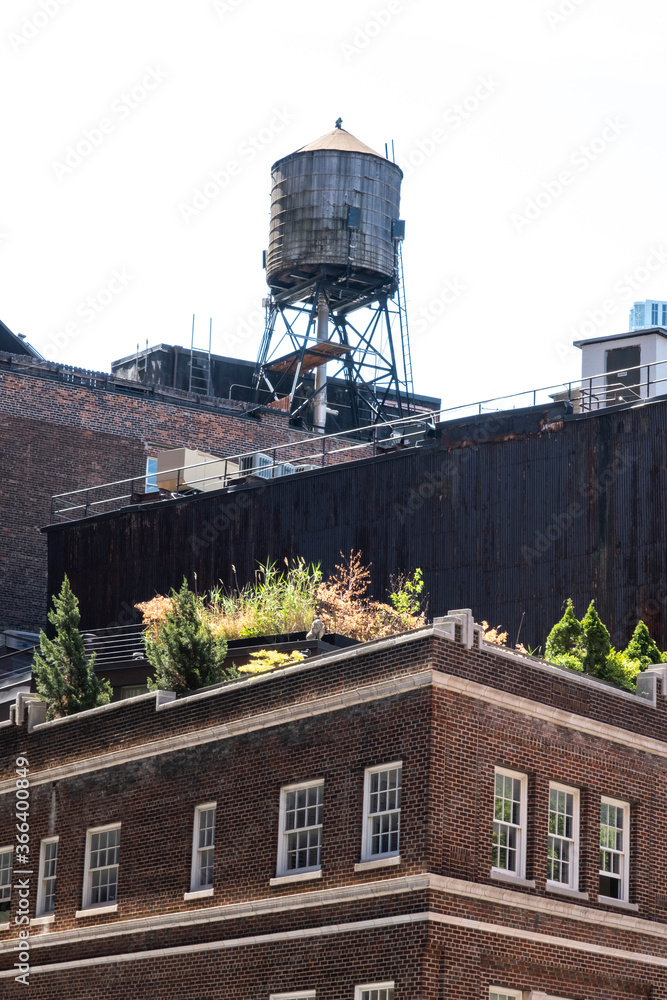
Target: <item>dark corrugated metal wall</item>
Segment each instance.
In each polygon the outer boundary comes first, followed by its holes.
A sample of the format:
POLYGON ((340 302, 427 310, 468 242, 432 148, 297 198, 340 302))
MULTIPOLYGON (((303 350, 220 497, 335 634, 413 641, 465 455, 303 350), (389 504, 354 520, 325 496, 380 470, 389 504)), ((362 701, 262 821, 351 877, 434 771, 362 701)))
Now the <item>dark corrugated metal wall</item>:
POLYGON ((667 402, 562 420, 562 412, 520 411, 445 427, 437 448, 399 454, 284 479, 233 494, 190 498, 49 530, 49 578, 52 591, 66 571, 80 600, 84 625, 94 627, 125 620, 132 605, 179 584, 184 575, 202 591, 220 580, 232 584, 234 566, 240 583, 251 578, 259 560, 304 557, 331 571, 342 550, 359 549, 371 563, 375 597, 384 597, 391 576, 418 566, 424 570, 433 615, 458 607, 472 607, 476 618, 509 629, 513 641, 525 611, 521 640, 533 647, 543 642, 566 597, 572 596, 580 616, 593 597, 617 644, 624 643, 640 614, 664 649, 667 645, 667 555, 664 538, 667 515, 667 402))

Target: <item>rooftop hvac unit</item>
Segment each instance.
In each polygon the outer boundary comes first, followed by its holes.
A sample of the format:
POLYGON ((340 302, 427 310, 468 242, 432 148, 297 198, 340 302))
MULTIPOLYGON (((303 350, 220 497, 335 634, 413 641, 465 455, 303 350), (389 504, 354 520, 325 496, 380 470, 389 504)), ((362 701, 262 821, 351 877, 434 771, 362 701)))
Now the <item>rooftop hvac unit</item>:
POLYGON ((294 473, 303 473, 303 472, 320 470, 322 466, 311 464, 304 464, 294 467, 294 473))
POLYGON ((207 453, 185 448, 178 448, 157 453, 157 473, 154 480, 158 488, 174 493, 192 490, 208 491, 220 489, 226 485, 226 478, 238 474, 238 466, 236 462, 218 458, 207 453))
POLYGON ((239 471, 244 474, 252 474, 265 479, 271 479, 273 474, 273 461, 271 457, 262 453, 255 453, 255 454, 241 457, 239 461, 239 471))
POLYGON ((276 466, 273 470, 273 474, 274 478, 280 477, 293 474, 297 471, 297 467, 290 463, 283 463, 276 466))

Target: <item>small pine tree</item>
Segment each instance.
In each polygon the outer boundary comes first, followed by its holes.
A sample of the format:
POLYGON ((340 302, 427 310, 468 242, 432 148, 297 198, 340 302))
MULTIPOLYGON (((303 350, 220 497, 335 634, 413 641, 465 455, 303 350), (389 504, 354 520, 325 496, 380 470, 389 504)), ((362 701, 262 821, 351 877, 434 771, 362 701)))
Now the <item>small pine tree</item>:
POLYGON ((146 657, 155 670, 154 678, 148 681, 149 690, 168 690, 183 693, 237 676, 235 668, 224 670, 223 665, 227 650, 227 640, 214 634, 210 624, 201 614, 201 603, 194 593, 190 591, 185 577, 179 591, 171 591, 171 606, 163 618, 156 623, 153 633, 145 636, 146 657))
POLYGON ((55 628, 56 634, 53 640, 48 639, 44 632, 40 630, 40 654, 35 653, 34 670, 38 695, 48 702, 47 718, 52 719, 69 715, 109 703, 112 691, 110 683, 97 677, 94 671, 95 654, 88 658, 82 636, 78 628, 80 618, 78 601, 71 588, 66 575, 59 594, 53 598, 53 608, 48 615, 48 619, 55 628))
POLYGON ((576 617, 571 598, 568 598, 562 618, 552 629, 546 641, 545 652, 545 658, 550 661, 562 657, 574 657, 580 660, 583 654, 583 632, 582 625, 576 617))
POLYGON ((581 623, 583 634, 584 646, 583 667, 585 672, 594 675, 604 673, 607 661, 611 648, 609 632, 601 620, 594 606, 594 601, 592 601, 581 623))
POLYGON ((628 659, 638 660, 642 663, 644 668, 650 664, 660 663, 662 659, 662 655, 650 635, 648 628, 644 622, 640 620, 636 626, 630 641, 623 654, 628 659))

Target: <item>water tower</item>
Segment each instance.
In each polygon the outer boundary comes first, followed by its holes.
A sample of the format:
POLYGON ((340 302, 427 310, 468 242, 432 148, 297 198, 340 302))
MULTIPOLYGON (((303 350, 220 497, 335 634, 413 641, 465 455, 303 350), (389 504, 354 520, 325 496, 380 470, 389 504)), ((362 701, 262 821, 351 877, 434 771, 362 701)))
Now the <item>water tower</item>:
POLYGON ((411 412, 413 389, 401 256, 404 224, 399 217, 401 169, 386 156, 379 155, 341 127, 340 118, 334 130, 273 164, 269 250, 265 255, 266 277, 271 296, 265 300, 266 324, 255 371, 254 384, 257 399, 290 412, 297 419, 323 433, 329 415, 331 428, 361 426, 406 416, 411 412), (327 364, 336 386, 338 413, 327 403, 327 364), (340 414, 340 400, 348 412, 340 414))

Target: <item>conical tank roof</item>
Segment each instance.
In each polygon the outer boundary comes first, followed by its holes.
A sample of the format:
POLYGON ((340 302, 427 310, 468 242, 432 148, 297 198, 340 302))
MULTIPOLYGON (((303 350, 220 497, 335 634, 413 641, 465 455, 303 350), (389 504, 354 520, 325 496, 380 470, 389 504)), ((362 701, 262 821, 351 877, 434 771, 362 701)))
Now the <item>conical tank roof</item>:
POLYGON ((379 156, 381 155, 363 143, 350 133, 340 127, 336 127, 334 130, 324 135, 312 142, 297 150, 296 152, 319 150, 335 150, 364 153, 379 156))

